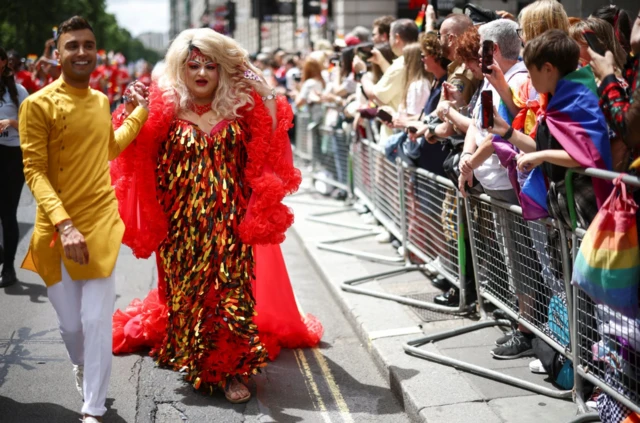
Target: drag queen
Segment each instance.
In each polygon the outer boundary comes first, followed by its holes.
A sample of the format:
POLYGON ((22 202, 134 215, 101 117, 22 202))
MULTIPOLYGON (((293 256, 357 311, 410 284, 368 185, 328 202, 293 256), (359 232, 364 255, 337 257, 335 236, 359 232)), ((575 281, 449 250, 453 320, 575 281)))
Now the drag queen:
MULTIPOLYGON (((246 386, 248 379, 266 365, 266 358, 275 358, 280 347, 303 347, 318 344, 323 328, 313 316, 302 316, 296 305, 279 245, 284 239, 284 233, 293 221, 293 214, 282 202, 284 196, 297 190, 302 177, 294 167, 287 133, 292 121, 292 113, 286 99, 278 97, 247 59, 247 52, 233 40, 208 29, 191 29, 183 32, 172 42, 165 59, 167 69, 150 88, 150 117, 135 142, 112 165, 112 177, 126 229, 123 242, 131 247, 137 257, 147 258, 155 251, 158 270, 158 286, 144 301, 134 300, 128 308, 114 314, 114 353, 132 352, 148 346, 158 365, 180 371, 195 388, 210 393, 221 387, 230 403, 248 402, 251 395, 246 386), (257 308, 252 284, 259 291, 257 308)), ((120 109, 114 113, 114 122, 117 127, 124 117, 120 109)))

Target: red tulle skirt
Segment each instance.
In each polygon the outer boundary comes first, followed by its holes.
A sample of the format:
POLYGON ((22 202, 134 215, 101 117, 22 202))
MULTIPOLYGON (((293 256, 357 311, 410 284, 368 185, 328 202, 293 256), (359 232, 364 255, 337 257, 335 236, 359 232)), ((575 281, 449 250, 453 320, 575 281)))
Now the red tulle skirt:
MULTIPOLYGON (((303 316, 298 308, 281 250, 280 245, 259 245, 254 247, 256 278, 253 283, 253 290, 256 301, 257 316, 253 319, 258 327, 260 339, 267 349, 270 359, 274 360, 279 354, 281 348, 303 348, 316 346, 322 337, 323 327, 317 318, 309 314, 303 316)), ((153 289, 144 300, 134 299, 125 310, 116 310, 113 317, 113 354, 134 353, 148 348, 155 349, 162 341, 166 333, 167 317, 167 305, 163 296, 159 294, 158 289, 153 289)), ((160 281, 163 275, 159 275, 160 281)))

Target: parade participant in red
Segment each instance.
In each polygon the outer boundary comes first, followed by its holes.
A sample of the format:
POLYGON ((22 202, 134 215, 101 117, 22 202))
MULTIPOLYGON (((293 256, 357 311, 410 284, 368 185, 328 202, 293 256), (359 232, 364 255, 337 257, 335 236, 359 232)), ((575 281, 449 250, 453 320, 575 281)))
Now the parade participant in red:
MULTIPOLYGON (((167 54, 165 71, 150 89, 150 118, 135 142, 112 166, 112 176, 126 228, 123 242, 131 247, 136 257, 149 257, 155 250, 159 273, 158 286, 144 301, 135 300, 127 310, 114 314, 114 352, 130 352, 149 345, 158 364, 182 372, 194 387, 208 393, 219 387, 231 403, 247 402, 251 396, 246 384, 248 379, 265 366, 269 348, 312 346, 318 343, 322 333, 322 326, 312 317, 303 318, 297 308, 279 246, 286 230, 293 223, 293 214, 282 202, 284 196, 297 190, 301 180, 300 172, 293 167, 291 148, 287 133, 292 121, 292 111, 284 97, 278 97, 248 61, 248 54, 234 40, 207 28, 184 30, 172 43, 167 54), (256 306, 258 313, 275 318, 264 334, 256 323, 256 306), (255 275, 262 305, 256 305, 252 284, 255 275)), ((116 126, 121 111, 115 110, 116 126)))
POLYGON ((22 60, 18 53, 14 50, 7 52, 9 60, 8 66, 13 71, 16 83, 22 85, 30 94, 38 90, 38 88, 34 82, 32 74, 28 71, 23 68, 22 60))

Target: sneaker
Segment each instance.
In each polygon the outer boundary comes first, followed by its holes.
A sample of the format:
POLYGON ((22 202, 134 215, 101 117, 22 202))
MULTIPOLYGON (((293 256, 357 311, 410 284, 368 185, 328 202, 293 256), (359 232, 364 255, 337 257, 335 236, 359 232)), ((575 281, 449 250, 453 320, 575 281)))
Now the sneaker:
POLYGON ((397 248, 397 254, 401 256, 404 256, 405 250, 406 249, 402 246, 401 246, 397 248))
POLYGON ((543 366, 541 361, 539 359, 533 361, 529 363, 529 368, 532 373, 537 374, 547 374, 547 372, 543 366))
POLYGON ((390 243, 392 238, 391 239, 391 234, 387 231, 382 231, 382 232, 378 234, 375 238, 377 242, 383 244, 390 243))
POLYGON ((514 331, 510 331, 510 332, 505 333, 505 335, 499 338, 495 341, 495 345, 497 346, 501 346, 508 342, 513 336, 514 335, 514 331))
POLYGON ((515 359, 520 357, 533 355, 533 350, 531 340, 519 331, 516 331, 509 341, 502 345, 494 349, 491 353, 494 358, 503 359, 515 359))
POLYGON ((369 211, 368 207, 363 203, 361 202, 357 202, 353 206, 357 213, 362 215, 368 213, 369 211))
POLYGON ((84 398, 83 391, 83 380, 84 366, 82 365, 74 365, 73 368, 75 379, 76 387, 81 397, 84 398))

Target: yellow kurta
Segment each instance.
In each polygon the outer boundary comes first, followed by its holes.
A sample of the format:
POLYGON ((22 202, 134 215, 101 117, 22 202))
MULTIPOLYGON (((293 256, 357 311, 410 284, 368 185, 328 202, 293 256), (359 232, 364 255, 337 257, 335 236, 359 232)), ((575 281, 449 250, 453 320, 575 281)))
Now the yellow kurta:
POLYGON ((71 87, 60 79, 27 98, 20 107, 19 126, 26 182, 33 194, 38 205, 34 230, 29 251, 21 267, 37 272, 49 287, 61 280, 61 259, 73 280, 97 279, 110 276, 114 268, 123 236, 124 226, 119 216, 117 201, 111 182, 108 161, 114 159, 136 136, 147 118, 147 110, 137 107, 114 134, 108 100, 104 94, 91 89, 80 89, 71 87), (89 253, 89 264, 82 266, 66 258, 59 238, 51 248, 56 225, 70 218, 74 225, 85 238, 89 253))

